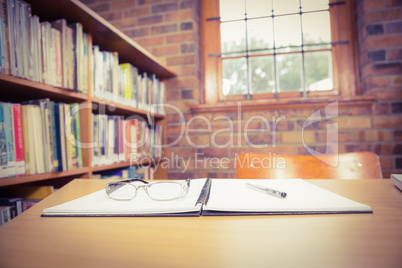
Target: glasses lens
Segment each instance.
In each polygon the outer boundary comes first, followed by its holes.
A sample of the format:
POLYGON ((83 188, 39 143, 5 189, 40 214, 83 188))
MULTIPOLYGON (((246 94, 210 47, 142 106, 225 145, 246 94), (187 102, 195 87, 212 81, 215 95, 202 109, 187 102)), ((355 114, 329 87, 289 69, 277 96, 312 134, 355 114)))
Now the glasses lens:
POLYGON ((109 196, 110 198, 118 200, 129 200, 135 197, 136 193, 136 189, 135 186, 126 183, 122 183, 117 182, 113 183, 109 183, 106 188, 106 192, 109 196))
POLYGON ((161 182, 157 183, 153 183, 148 185, 147 190, 148 194, 152 199, 157 200, 169 200, 176 199, 182 197, 182 191, 183 187, 181 183, 171 182, 161 182))

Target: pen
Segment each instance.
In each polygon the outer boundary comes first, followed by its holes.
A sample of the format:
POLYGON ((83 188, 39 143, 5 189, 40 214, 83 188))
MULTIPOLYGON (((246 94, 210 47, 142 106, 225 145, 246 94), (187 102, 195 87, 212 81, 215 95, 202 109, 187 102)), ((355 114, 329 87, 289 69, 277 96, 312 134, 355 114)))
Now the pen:
POLYGON ((287 194, 284 192, 283 192, 276 190, 265 187, 262 186, 249 183, 246 183, 246 184, 254 189, 263 191, 264 192, 273 196, 282 198, 286 198, 287 194))

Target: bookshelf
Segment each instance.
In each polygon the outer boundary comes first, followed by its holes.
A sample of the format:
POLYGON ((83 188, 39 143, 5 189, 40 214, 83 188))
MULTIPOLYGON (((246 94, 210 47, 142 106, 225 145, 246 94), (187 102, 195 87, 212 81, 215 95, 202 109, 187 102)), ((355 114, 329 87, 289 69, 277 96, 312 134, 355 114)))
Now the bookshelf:
MULTIPOLYGON (((76 23, 82 24, 83 32, 87 33, 91 44, 99 46, 100 51, 117 52, 119 63, 129 63, 137 68, 139 73, 153 74, 162 82, 177 75, 171 70, 162 64, 152 55, 128 37, 118 29, 105 20, 78 0, 58 0, 57 4, 50 0, 25 0, 31 7, 32 13, 40 18, 40 21, 55 21, 59 19, 65 19, 69 24, 76 23)), ((34 99, 40 99, 49 98, 52 102, 78 103, 80 108, 79 113, 81 142, 91 143, 92 139, 92 127, 93 113, 98 113, 101 109, 111 116, 122 116, 126 117, 135 116, 152 122, 165 128, 165 116, 161 114, 151 114, 149 111, 128 105, 98 98, 93 96, 91 81, 92 77, 91 65, 88 64, 88 89, 86 93, 71 90, 6 74, 0 72, 0 102, 20 103, 34 99)), ((51 180, 74 178, 91 178, 94 172, 98 172, 127 167, 141 163, 147 165, 158 163, 158 159, 147 160, 135 162, 125 161, 111 164, 92 166, 92 148, 82 148, 82 167, 62 171, 41 173, 40 174, 0 178, 0 187, 51 180)), ((158 178, 166 178, 166 172, 158 167, 157 172, 158 178)), ((88 53, 88 62, 91 62, 91 53, 88 53)), ((161 140, 166 143, 166 136, 161 140)), ((88 51, 92 51, 92 47, 88 47, 88 51)), ((4 3, 9 0, 3 0, 4 3)))

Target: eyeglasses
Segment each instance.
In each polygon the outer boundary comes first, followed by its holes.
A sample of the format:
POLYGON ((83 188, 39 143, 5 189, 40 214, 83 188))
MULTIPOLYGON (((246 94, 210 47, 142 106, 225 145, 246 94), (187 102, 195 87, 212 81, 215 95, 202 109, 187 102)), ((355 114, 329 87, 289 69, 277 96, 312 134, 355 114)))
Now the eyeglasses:
POLYGON ((110 182, 106 184, 105 190, 109 197, 115 200, 124 201, 130 200, 136 197, 137 193, 140 188, 143 188, 147 194, 152 200, 159 201, 167 201, 172 200, 179 199, 187 195, 190 184, 190 179, 181 182, 171 181, 156 182, 150 183, 146 181, 139 179, 133 179, 124 181, 110 182), (145 184, 143 185, 137 185, 131 183, 137 181, 145 184))

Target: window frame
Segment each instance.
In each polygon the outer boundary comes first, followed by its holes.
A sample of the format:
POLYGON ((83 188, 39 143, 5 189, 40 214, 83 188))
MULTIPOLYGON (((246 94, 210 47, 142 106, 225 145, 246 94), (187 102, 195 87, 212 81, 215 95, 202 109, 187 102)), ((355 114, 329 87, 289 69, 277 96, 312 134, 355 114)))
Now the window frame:
MULTIPOLYGON (((230 106, 235 102, 240 102, 245 105, 254 105, 262 102, 266 104, 273 103, 277 104, 316 102, 320 100, 341 99, 349 99, 357 96, 357 76, 355 50, 355 31, 353 4, 353 0, 340 1, 343 3, 330 6, 331 38, 333 42, 339 42, 347 40, 347 44, 336 45, 332 46, 333 81, 334 89, 330 91, 308 91, 307 97, 303 96, 303 92, 283 92, 276 95, 273 93, 261 93, 251 95, 251 99, 246 100, 247 95, 237 95, 223 96, 222 91, 222 59, 216 56, 212 57, 211 54, 220 53, 220 20, 207 20, 208 18, 220 18, 219 7, 219 0, 205 0, 200 1, 201 11, 201 35, 202 49, 201 53, 202 63, 202 76, 203 104, 208 105, 223 105, 230 106)), ((329 3, 336 3, 341 2, 338 0, 330 0, 329 3)))

